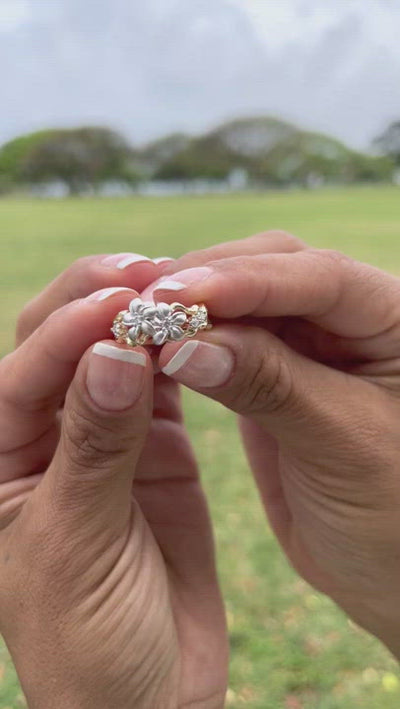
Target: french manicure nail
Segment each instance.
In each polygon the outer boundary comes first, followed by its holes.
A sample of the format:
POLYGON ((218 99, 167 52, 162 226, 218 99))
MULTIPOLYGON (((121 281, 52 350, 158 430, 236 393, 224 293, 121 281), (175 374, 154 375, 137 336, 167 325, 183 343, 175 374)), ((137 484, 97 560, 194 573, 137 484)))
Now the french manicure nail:
POLYGON ((171 277, 165 280, 161 280, 154 288, 154 292, 159 290, 166 291, 180 291, 188 287, 202 282, 209 278, 214 272, 212 269, 205 267, 198 267, 184 270, 175 274, 171 277))
POLYGON ((94 293, 90 294, 86 299, 88 301, 103 301, 111 297, 117 293, 128 292, 132 289, 121 287, 110 287, 112 288, 103 289, 94 293))
POLYGON ((113 411, 123 410, 133 406, 138 399, 143 387, 145 366, 147 362, 146 357, 143 353, 124 349, 104 343, 97 343, 93 348, 89 360, 87 375, 87 386, 89 394, 96 405, 103 409, 113 411))
POLYGON ((153 259, 153 261, 156 265, 159 265, 165 263, 174 261, 174 259, 169 257, 160 257, 153 259))
POLYGON ((163 373, 194 389, 212 388, 222 386, 228 381, 234 370, 235 361, 233 353, 226 347, 212 344, 201 341, 192 341, 184 344, 162 369, 163 373))
POLYGON ((161 282, 152 289, 153 293, 159 290, 168 291, 179 291, 184 290, 187 286, 180 282, 173 280, 166 280, 161 282))
POLYGON ((133 264, 140 263, 154 263, 151 259, 145 256, 140 254, 130 253, 122 253, 113 255, 107 257, 101 261, 102 265, 118 268, 119 270, 123 270, 133 264))

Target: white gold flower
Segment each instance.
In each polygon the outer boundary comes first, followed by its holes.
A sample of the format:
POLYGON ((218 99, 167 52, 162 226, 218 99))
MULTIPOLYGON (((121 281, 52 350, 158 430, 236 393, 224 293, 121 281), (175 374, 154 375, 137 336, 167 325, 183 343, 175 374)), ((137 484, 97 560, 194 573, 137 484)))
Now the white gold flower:
POLYGON ((161 346, 168 340, 178 341, 184 338, 185 332, 181 326, 187 322, 187 316, 184 312, 178 311, 174 311, 171 306, 165 303, 159 303, 153 307, 152 312, 146 311, 140 326, 142 332, 152 338, 154 345, 161 346))
POLYGON ((134 343, 143 331, 144 333, 143 327, 144 323, 150 321, 149 319, 153 318, 156 312, 155 304, 143 302, 140 298, 136 298, 129 304, 129 312, 125 313, 122 321, 125 326, 129 328, 128 335, 134 343))

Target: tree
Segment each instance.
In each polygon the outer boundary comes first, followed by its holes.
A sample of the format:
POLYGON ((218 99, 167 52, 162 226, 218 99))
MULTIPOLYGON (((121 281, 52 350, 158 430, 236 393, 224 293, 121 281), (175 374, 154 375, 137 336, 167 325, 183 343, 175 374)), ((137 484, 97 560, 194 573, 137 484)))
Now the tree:
POLYGON ((387 129, 374 141, 375 146, 385 155, 393 159, 396 165, 400 165, 400 121, 396 121, 389 125, 387 129))
POLYGON ((96 190, 106 181, 117 180, 132 184, 138 179, 135 163, 135 155, 130 145, 117 133, 106 128, 96 127, 85 127, 75 129, 46 131, 21 137, 4 146, 0 152, 0 175, 7 176, 17 184, 39 184, 54 181, 63 181, 71 194, 78 194, 90 188, 96 190))
POLYGON ((98 189, 101 184, 108 180, 117 179, 126 182, 132 182, 137 178, 133 166, 133 155, 131 147, 119 134, 105 128, 96 128, 90 127, 71 130, 56 131, 37 145, 26 158, 22 167, 23 175, 27 181, 35 183, 54 180, 61 180, 67 185, 71 194, 78 194, 88 188, 98 189))
POLYGON ((351 152, 344 144, 326 135, 304 131, 289 123, 268 117, 259 117, 232 121, 223 125, 206 135, 194 138, 172 154, 161 160, 154 176, 167 180, 188 180, 196 178, 225 179, 236 169, 245 170, 254 185, 286 186, 328 182, 332 183, 347 181, 350 171, 348 167, 351 152))
POLYGON ((9 190, 21 183, 22 179, 23 164, 26 158, 37 146, 51 135, 53 131, 41 131, 18 137, 10 141, 0 148, 0 192, 9 190))

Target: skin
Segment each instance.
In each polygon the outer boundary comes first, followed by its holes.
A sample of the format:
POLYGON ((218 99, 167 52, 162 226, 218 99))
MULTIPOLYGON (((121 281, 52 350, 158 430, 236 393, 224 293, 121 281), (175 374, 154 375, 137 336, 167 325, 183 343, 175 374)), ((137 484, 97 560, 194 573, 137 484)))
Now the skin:
POLYGON ((98 404, 88 387, 88 371, 94 357, 103 361, 105 382, 112 362, 92 354, 92 344, 106 339, 113 317, 138 294, 131 287, 142 289, 162 273, 163 266, 135 264, 122 271, 101 265, 102 257, 93 257, 77 262, 28 305, 18 322, 17 349, 0 362, 0 575, 0 629, 12 655, 30 709, 60 706, 70 709, 131 708, 212 709, 223 706, 226 689, 228 653, 224 613, 216 576, 211 525, 194 455, 183 424, 177 384, 162 375, 153 376, 152 362, 144 350, 146 367, 121 366, 125 392, 139 387, 138 399, 120 409, 118 399, 112 394, 108 406, 98 404), (127 287, 102 301, 84 298, 95 290, 116 286, 127 287))
MULTIPOLYGON (((207 348, 198 349, 194 368, 187 364, 173 375, 176 380, 220 402, 240 415, 240 427, 246 451, 270 522, 290 562, 305 579, 340 605, 354 620, 386 644, 400 658, 400 422, 400 279, 335 252, 311 249, 290 235, 273 232, 188 255, 167 268, 167 280, 176 279, 190 267, 209 266, 212 275, 175 293, 153 286, 155 300, 188 304, 205 302, 216 323, 215 328, 198 336, 201 341, 221 348, 221 359, 228 351, 234 364, 221 386, 207 387, 207 348)), ((164 368, 181 347, 182 343, 165 344, 160 356, 160 367, 164 368)))
MULTIPOLYGON (((149 359, 139 400, 123 412, 98 410, 87 392, 87 374, 91 344, 105 337, 112 317, 134 297, 133 291, 99 302, 74 300, 104 286, 136 286, 139 264, 126 273, 103 273, 97 257, 73 266, 25 311, 18 326, 18 350, 0 363, 0 416, 9 425, 1 431, 0 563, 5 581, 0 589, 0 627, 11 650, 30 707, 200 707, 223 707, 226 683, 227 647, 222 605, 216 579, 210 525, 193 455, 183 425, 176 385, 161 374, 156 377, 152 407, 152 375, 149 359)), ((399 572, 400 487, 399 478, 399 388, 400 280, 336 253, 312 250, 290 235, 274 232, 186 256, 178 262, 141 276, 138 290, 187 268, 209 265, 214 275, 177 293, 154 291, 157 300, 207 303, 217 327, 198 338, 233 354, 234 367, 220 387, 201 386, 186 367, 172 376, 237 412, 247 453, 270 521, 292 565, 316 588, 326 593, 400 657, 399 572)), ((159 356, 163 368, 182 344, 166 344, 159 356)), ((202 368, 207 374, 207 352, 203 349, 202 368)))

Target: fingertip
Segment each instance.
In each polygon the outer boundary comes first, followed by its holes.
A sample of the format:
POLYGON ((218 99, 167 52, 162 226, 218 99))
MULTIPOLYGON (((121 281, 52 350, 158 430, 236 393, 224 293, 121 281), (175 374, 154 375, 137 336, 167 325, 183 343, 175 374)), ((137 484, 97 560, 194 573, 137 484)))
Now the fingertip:
POLYGON ((230 347, 204 340, 190 340, 177 347, 166 346, 160 358, 160 365, 163 373, 196 390, 201 390, 221 387, 229 381, 235 368, 235 355, 230 347))
POLYGON ((101 302, 109 299, 116 295, 124 294, 129 295, 133 298, 138 296, 137 291, 129 287, 118 286, 116 287, 112 287, 101 289, 90 294, 85 298, 85 302, 101 302))
POLYGON ((107 411, 121 411, 133 407, 139 400, 145 385, 146 374, 152 367, 150 358, 143 348, 129 348, 112 341, 100 341, 90 348, 87 357, 86 386, 90 397, 97 407, 107 411))
POLYGON ((158 365, 161 372, 168 375, 168 371, 164 371, 166 369, 168 370, 168 364, 178 353, 187 343, 183 342, 176 342, 172 343, 168 343, 163 346, 159 354, 158 361, 158 365))

